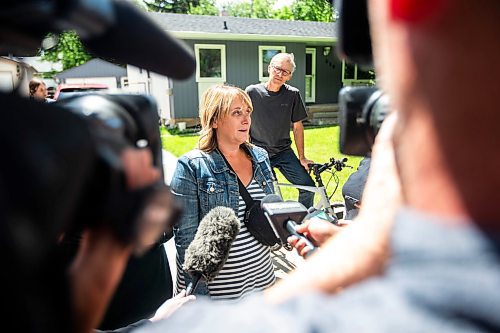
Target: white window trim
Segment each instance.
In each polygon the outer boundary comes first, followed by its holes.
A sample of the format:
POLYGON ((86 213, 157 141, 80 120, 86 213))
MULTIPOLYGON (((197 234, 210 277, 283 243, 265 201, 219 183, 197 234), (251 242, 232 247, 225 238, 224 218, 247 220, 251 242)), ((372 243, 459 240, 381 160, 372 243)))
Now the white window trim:
POLYGON ((269 76, 264 76, 262 75, 263 71, 263 62, 262 51, 267 50, 279 50, 284 53, 285 51, 286 53, 286 47, 284 46, 275 46, 263 45, 259 45, 258 48, 259 68, 259 80, 260 82, 264 82, 268 80, 269 76))
POLYGON ((310 98, 306 98, 305 102, 314 103, 316 100, 316 52, 317 52, 316 48, 306 48, 306 54, 309 53, 312 55, 311 69, 312 75, 311 89, 312 95, 310 98))
POLYGON ((371 85, 373 84, 372 80, 366 79, 358 80, 357 77, 358 66, 353 64, 354 68, 354 79, 345 79, 345 71, 346 65, 344 59, 342 62, 342 81, 343 85, 347 86, 358 85, 371 85))
POLYGON ((215 83, 226 82, 226 46, 222 44, 195 44, 196 70, 196 82, 211 82, 215 83), (200 49, 221 49, 221 78, 206 78, 200 77, 200 49))

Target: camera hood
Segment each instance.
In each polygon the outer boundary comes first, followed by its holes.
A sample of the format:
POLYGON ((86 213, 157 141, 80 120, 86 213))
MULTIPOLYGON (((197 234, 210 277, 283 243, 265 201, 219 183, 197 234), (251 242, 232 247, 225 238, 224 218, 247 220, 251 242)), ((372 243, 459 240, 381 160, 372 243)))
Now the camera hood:
POLYGON ((34 54, 41 44, 45 36, 50 32, 57 33, 67 30, 75 30, 81 38, 87 49, 96 56, 114 59, 118 62, 131 64, 175 79, 185 79, 193 74, 195 67, 195 60, 191 50, 163 30, 135 6, 126 1, 112 0, 8 0, 3 2, 0 11, 0 54, 34 54))

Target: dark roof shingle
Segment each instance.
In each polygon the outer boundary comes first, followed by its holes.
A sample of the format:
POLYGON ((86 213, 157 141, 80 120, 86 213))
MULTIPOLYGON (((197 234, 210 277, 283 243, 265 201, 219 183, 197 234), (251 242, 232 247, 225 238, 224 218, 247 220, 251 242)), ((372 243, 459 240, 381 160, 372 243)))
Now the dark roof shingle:
POLYGON ((119 66, 103 60, 98 58, 94 58, 85 63, 81 65, 61 72, 55 76, 60 79, 71 78, 99 77, 122 77, 127 76, 127 70, 119 66))
POLYGON ((147 13, 156 23, 169 32, 195 32, 236 34, 255 35, 294 36, 309 37, 337 38, 337 28, 336 23, 315 22, 307 21, 291 21, 267 19, 243 18, 227 16, 211 16, 164 13, 147 13), (227 29, 223 28, 227 25, 227 29))

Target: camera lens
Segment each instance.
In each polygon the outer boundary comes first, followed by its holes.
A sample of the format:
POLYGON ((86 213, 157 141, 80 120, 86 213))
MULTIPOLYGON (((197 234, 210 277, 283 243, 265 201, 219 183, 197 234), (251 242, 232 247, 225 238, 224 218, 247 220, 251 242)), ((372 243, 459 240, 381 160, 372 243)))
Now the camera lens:
POLYGON ((370 97, 366 103, 363 112, 363 117, 368 126, 366 130, 369 136, 369 140, 372 146, 373 141, 377 134, 390 108, 389 98, 387 94, 384 93, 380 90, 376 90, 370 97))
POLYGON ((375 87, 346 87, 341 90, 339 94, 339 109, 340 113, 339 117, 340 129, 340 149, 342 153, 350 155, 367 156, 370 152, 376 136, 385 117, 390 108, 389 97, 380 90, 375 87))

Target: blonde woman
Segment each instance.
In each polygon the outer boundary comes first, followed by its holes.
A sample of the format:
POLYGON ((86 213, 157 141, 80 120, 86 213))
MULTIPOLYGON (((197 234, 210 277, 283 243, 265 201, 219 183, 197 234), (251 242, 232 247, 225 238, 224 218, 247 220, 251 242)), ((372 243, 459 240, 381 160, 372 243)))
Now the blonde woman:
POLYGON ((185 251, 195 236, 200 220, 215 206, 225 206, 233 209, 240 220, 240 232, 231 247, 228 259, 217 277, 209 283, 200 282, 193 293, 199 295, 208 295, 215 300, 237 300, 254 291, 260 291, 272 285, 275 281, 270 248, 261 244, 249 233, 244 224, 243 220, 246 204, 239 193, 238 178, 243 182, 253 199, 261 199, 267 194, 273 193, 271 166, 266 151, 248 143, 251 122, 252 104, 247 94, 240 88, 225 85, 210 87, 201 98, 199 114, 202 128, 198 147, 179 158, 171 184, 172 191, 184 207, 184 213, 179 224, 174 230, 177 253, 177 276, 176 289, 179 293, 191 280, 190 275, 182 270, 185 251))

